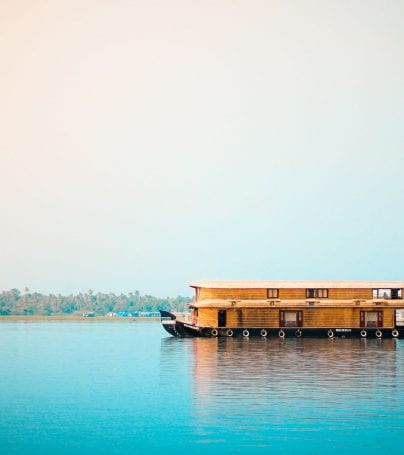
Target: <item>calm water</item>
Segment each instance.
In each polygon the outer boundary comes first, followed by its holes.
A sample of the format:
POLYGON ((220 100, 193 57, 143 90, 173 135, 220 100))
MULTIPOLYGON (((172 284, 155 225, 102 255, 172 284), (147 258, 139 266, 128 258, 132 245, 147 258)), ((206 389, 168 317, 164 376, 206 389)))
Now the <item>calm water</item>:
POLYGON ((287 339, 283 342, 277 339, 177 339, 168 337, 158 323, 67 322, 29 323, 0 323, 1 368, 0 373, 0 453, 145 453, 154 450, 169 453, 288 453, 317 454, 342 452, 347 453, 404 454, 404 340, 287 339))

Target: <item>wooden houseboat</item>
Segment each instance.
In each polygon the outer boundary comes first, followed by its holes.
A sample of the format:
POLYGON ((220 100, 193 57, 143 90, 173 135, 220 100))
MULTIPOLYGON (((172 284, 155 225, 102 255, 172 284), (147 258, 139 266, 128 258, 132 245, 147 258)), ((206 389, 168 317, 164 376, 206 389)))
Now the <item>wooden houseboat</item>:
POLYGON ((390 337, 396 338, 404 336, 404 327, 400 310, 404 308, 403 292, 404 282, 327 281, 198 281, 190 284, 195 291, 194 302, 189 305, 192 310, 192 317, 190 321, 178 319, 173 313, 161 311, 162 324, 169 334, 179 337, 283 337, 322 336, 332 338, 336 336, 353 337, 390 337))

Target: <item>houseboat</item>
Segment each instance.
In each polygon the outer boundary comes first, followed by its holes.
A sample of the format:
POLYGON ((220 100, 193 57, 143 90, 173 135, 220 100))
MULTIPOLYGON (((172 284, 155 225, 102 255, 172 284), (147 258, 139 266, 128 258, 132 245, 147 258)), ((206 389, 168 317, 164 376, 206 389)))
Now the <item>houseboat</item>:
POLYGON ((161 323, 167 332, 176 337, 302 337, 306 336, 339 337, 355 337, 398 338, 404 336, 404 302, 403 298, 404 282, 326 281, 197 281, 190 284, 195 292, 194 302, 189 305, 193 315, 190 320, 178 318, 172 313, 161 311, 161 323))

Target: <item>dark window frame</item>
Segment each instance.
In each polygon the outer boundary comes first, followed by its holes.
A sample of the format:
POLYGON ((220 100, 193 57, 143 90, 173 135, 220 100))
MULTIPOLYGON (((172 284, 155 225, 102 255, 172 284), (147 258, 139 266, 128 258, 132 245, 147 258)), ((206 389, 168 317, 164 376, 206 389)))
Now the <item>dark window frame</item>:
POLYGON ((373 288, 372 291, 372 298, 374 299, 395 300, 401 300, 402 298, 402 289, 400 288, 373 288), (391 296, 387 297, 386 297, 382 295, 379 295, 384 291, 389 291, 391 296))
POLYGON ((296 327, 303 327, 303 311, 301 310, 280 310, 279 313, 279 326, 282 328, 291 327, 295 328, 296 327), (286 324, 285 317, 285 313, 295 313, 296 315, 296 324, 294 325, 290 325, 286 324))
POLYGON ((329 289, 327 288, 307 288, 306 291, 306 298, 318 298, 322 299, 329 298, 329 289))
POLYGON ((267 288, 267 298, 270 299, 279 298, 279 289, 277 288, 267 288), (274 295, 269 295, 272 293, 274 295))
POLYGON ((306 291, 306 298, 315 298, 316 290, 317 289, 311 288, 307 288, 306 291))
POLYGON ((384 316, 383 311, 376 311, 372 310, 370 311, 360 311, 360 327, 365 328, 383 328, 384 320, 384 316), (377 317, 376 326, 370 325, 368 325, 367 316, 366 318, 366 313, 377 313, 377 317))

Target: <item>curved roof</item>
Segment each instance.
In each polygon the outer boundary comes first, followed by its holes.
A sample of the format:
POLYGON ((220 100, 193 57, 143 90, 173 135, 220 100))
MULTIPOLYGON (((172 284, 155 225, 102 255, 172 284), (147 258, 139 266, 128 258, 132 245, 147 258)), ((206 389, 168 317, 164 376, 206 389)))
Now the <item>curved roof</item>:
POLYGON ((404 288, 404 281, 341 281, 325 280, 321 281, 301 280, 278 280, 272 281, 262 280, 256 281, 242 280, 218 281, 214 280, 212 281, 194 281, 190 283, 190 287, 197 288, 228 289, 259 289, 264 288, 287 289, 318 288, 324 288, 333 289, 338 288, 342 289, 375 288, 404 288))

